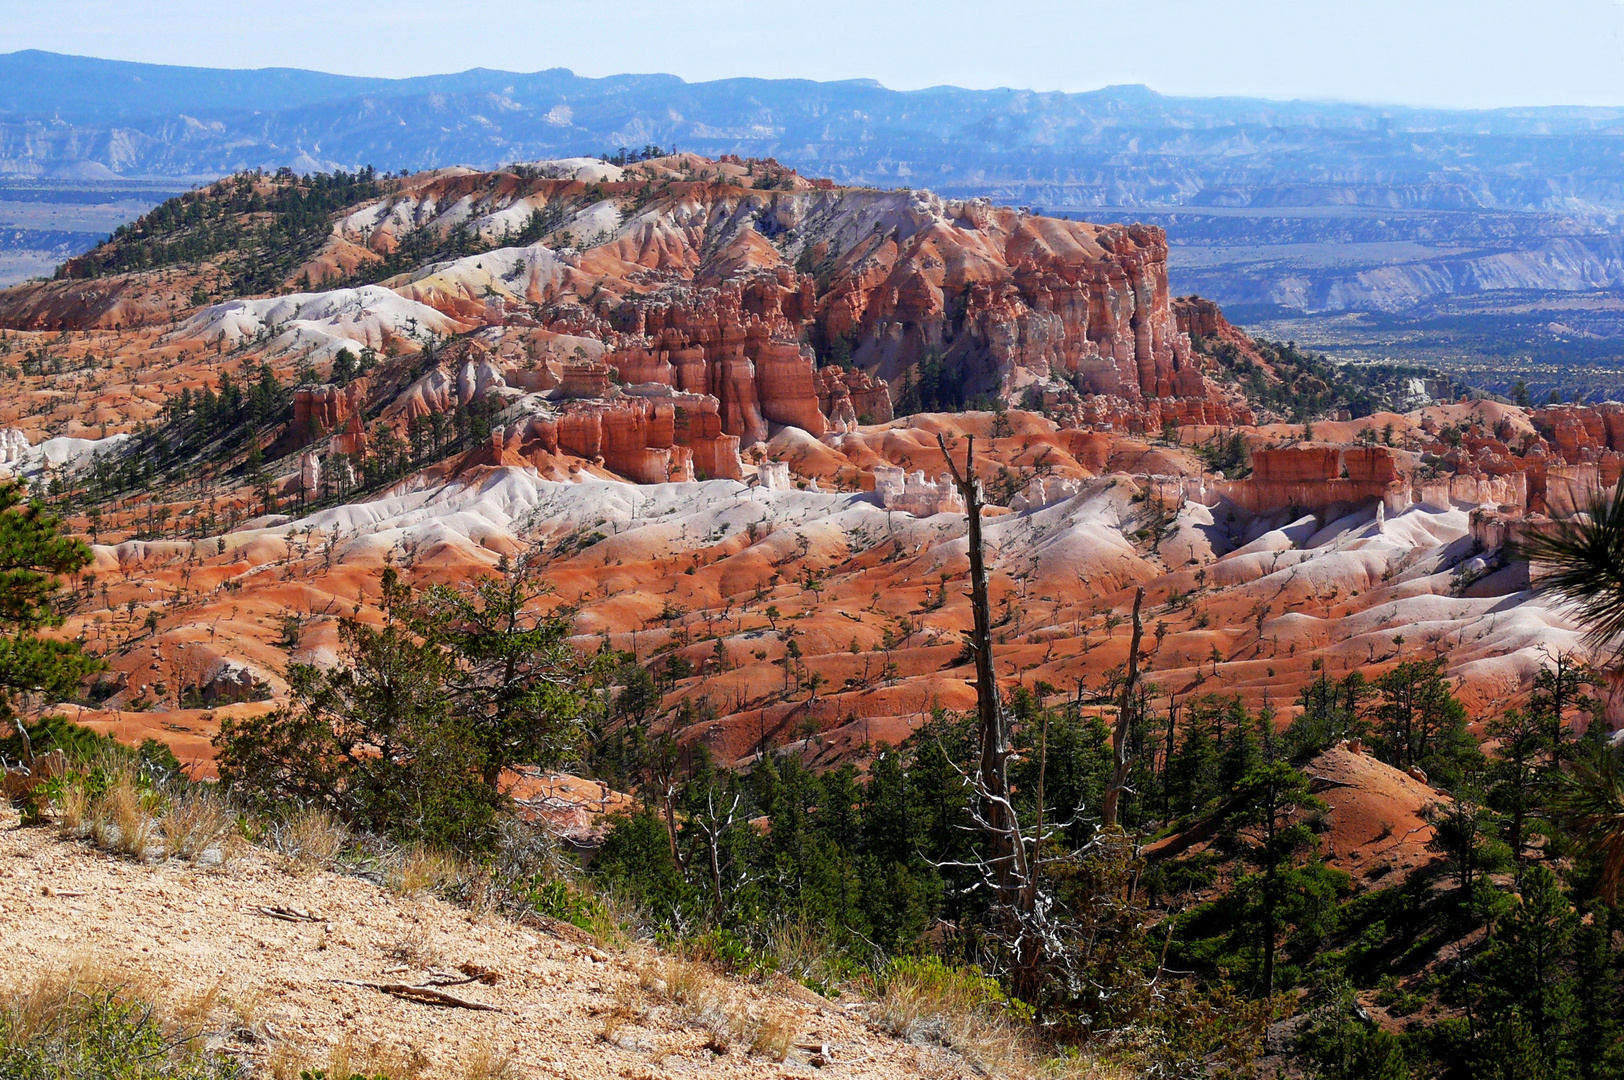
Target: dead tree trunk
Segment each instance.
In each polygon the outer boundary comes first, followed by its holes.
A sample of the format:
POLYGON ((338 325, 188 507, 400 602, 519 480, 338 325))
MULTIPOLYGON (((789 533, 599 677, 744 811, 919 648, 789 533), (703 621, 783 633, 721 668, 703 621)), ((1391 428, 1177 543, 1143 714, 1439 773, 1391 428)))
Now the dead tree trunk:
POLYGON ((938 433, 938 442, 966 508, 973 627, 969 636, 976 667, 979 757, 976 788, 984 806, 984 828, 991 850, 989 861, 1015 954, 1015 988, 1018 995, 1029 998, 1037 983, 1043 945, 1031 924, 1037 907, 1037 881, 1029 866, 1018 817, 1009 792, 1008 762, 1011 752, 1011 734, 996 682, 992 650, 992 624, 987 573, 984 559, 981 514, 985 499, 973 460, 973 436, 968 438, 965 467, 962 471, 952 457, 944 437, 938 433))
POLYGON ((22 746, 22 764, 32 772, 35 762, 30 736, 21 717, 13 717, 13 726, 22 746))
POLYGON ((1106 827, 1116 826, 1120 796, 1126 785, 1129 767, 1128 747, 1135 712, 1138 703, 1139 655, 1143 629, 1141 612, 1146 590, 1141 586, 1136 592, 1132 614, 1132 629, 1129 656, 1112 739, 1114 765, 1112 778, 1106 789, 1102 802, 1102 824, 1106 827))

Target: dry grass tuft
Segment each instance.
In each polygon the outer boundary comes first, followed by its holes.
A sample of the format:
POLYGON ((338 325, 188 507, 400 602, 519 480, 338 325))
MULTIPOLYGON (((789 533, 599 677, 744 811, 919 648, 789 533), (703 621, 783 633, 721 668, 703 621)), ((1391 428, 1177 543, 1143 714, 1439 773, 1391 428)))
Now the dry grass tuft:
POLYGON ((638 1022, 646 1018, 647 1009, 639 1007, 637 1002, 638 990, 623 984, 617 988, 615 1006, 604 1016, 598 1035, 600 1040, 615 1045, 623 1045, 621 1031, 628 1024, 638 1022))
POLYGON ((438 889, 465 876, 463 864, 452 855, 419 843, 400 849, 390 864, 386 879, 387 888, 403 896, 411 896, 438 889))
POLYGON ((300 1080, 300 1073, 306 1071, 302 1057, 293 1047, 286 1043, 278 1043, 273 1048, 266 1062, 265 1071, 272 1080, 300 1080))
POLYGON ((804 984, 826 990, 841 982, 843 973, 835 960, 837 952, 824 931, 810 923, 803 917, 781 921, 769 931, 765 952, 775 960, 777 971, 804 984))
POLYGON ((158 823, 150 811, 145 797, 139 788, 133 769, 125 768, 114 772, 104 792, 90 801, 89 810, 90 836, 99 847, 143 860, 158 855, 162 851, 158 823))
POLYGON ((517 1074, 510 1058, 506 1055, 492 1050, 489 1046, 481 1045, 474 1048, 468 1055, 461 1067, 461 1080, 516 1080, 517 1074))
POLYGON ((170 1077, 176 1080, 219 1080, 238 1075, 237 1063, 208 1051, 202 1039, 219 996, 217 986, 177 1003, 169 1000, 165 983, 142 969, 119 968, 93 958, 34 973, 31 978, 0 989, 0 1077, 73 1077, 77 1080, 110 1080, 127 1077, 170 1077))
POLYGON ((942 1046, 957 1052, 981 1072, 1008 1076, 1036 1076, 1044 1071, 1022 1025, 1010 1016, 996 983, 974 971, 953 968, 936 960, 902 960, 894 962, 878 983, 867 1017, 878 1027, 912 1043, 942 1046))
POLYGON ((5 1031, 9 1041, 23 1042, 49 1031, 74 1001, 95 993, 112 992, 118 1000, 141 1000, 156 997, 159 985, 149 972, 138 970, 117 970, 92 957, 82 957, 65 966, 43 971, 27 982, 18 982, 6 988, 4 994, 5 1031))
POLYGON ((215 981, 192 994, 179 1000, 174 1007, 174 1016, 182 1025, 201 1029, 209 1023, 210 1019, 220 1007, 222 1003, 223 978, 216 978, 215 981))
POLYGON ((234 851, 236 839, 240 836, 235 816, 221 798, 211 790, 195 786, 177 799, 163 816, 160 826, 168 855, 210 865, 224 863, 234 851))
POLYGON ((305 808, 286 819, 272 824, 267 831, 267 838, 272 848, 291 859, 295 870, 306 873, 333 869, 351 839, 348 830, 330 814, 320 809, 305 808))
POLYGON ((57 803, 59 833, 66 839, 80 839, 87 835, 90 828, 91 799, 84 786, 78 783, 70 783, 63 791, 57 803))
POLYGON ((672 1004, 681 1019, 708 1032, 708 1046, 717 1054, 726 1053, 734 1044, 742 1044, 752 1052, 781 1062, 787 1056, 797 1032, 793 1017, 782 1011, 756 1012, 738 998, 726 982, 720 979, 705 965, 670 955, 646 955, 636 962, 640 988, 672 1004))
POLYGON ((785 1060, 798 1032, 798 1028, 790 1014, 781 1010, 770 1010, 761 1015, 750 1034, 750 1052, 776 1062, 781 1062, 785 1060))
MULTIPOLYGON (((324 1063, 315 1063, 289 1043, 277 1043, 267 1061, 266 1070, 272 1080, 299 1080, 303 1076, 324 1075, 330 1080, 348 1080, 352 1077, 386 1077, 390 1080, 419 1080, 430 1064, 428 1058, 416 1047, 396 1047, 377 1042, 363 1050, 347 1034, 344 1039, 328 1049, 324 1063)), ((511 1080, 511 1074, 488 1073, 477 1080, 511 1080)), ((476 1074, 469 1074, 471 1080, 475 1080, 476 1074)))
POLYGON ((251 993, 240 996, 234 996, 224 999, 224 1003, 231 1013, 234 1029, 251 1035, 255 1040, 264 1041, 268 1036, 260 1026, 265 997, 264 989, 257 989, 251 993))
POLYGON ((407 930, 398 941, 384 950, 389 959, 416 969, 425 970, 439 965, 443 959, 434 945, 428 922, 420 910, 414 912, 407 930))
POLYGON ((421 1049, 413 1046, 399 1047, 379 1043, 370 1047, 363 1059, 364 1066, 360 1071, 366 1074, 387 1076, 390 1080, 419 1080, 431 1063, 421 1049))

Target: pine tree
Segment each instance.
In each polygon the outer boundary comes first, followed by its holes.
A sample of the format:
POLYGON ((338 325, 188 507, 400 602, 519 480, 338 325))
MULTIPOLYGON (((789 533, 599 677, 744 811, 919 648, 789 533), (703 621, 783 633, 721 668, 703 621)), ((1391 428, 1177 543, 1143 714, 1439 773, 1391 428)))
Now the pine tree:
POLYGON ((1579 1017, 1578 984, 1570 969, 1579 920, 1550 869, 1540 864, 1524 873, 1521 897, 1501 924, 1496 937, 1482 961, 1479 985, 1491 1043, 1488 1056, 1500 1056, 1510 1049, 1530 1069, 1522 1076, 1550 1080, 1571 1075, 1579 1017), (1507 1032, 1526 1028, 1527 1046, 1494 1047, 1495 1031, 1507 1032))
POLYGON ((75 696, 82 680, 101 666, 100 662, 84 654, 78 642, 41 637, 39 631, 62 626, 63 618, 56 603, 62 576, 77 573, 91 561, 90 550, 83 542, 66 535, 61 522, 37 501, 28 499, 23 485, 15 480, 0 482, 0 720, 10 721, 24 741, 24 756, 32 756, 18 711, 26 697, 50 703, 75 696))
POLYGON ((1290 923, 1318 923, 1347 875, 1329 871, 1312 856, 1318 847, 1315 837, 1301 817, 1302 811, 1324 809, 1324 802, 1310 793, 1308 775, 1282 761, 1273 761, 1255 767, 1236 785, 1226 826, 1240 845, 1244 856, 1259 872, 1239 886, 1256 925, 1262 959, 1258 995, 1268 997, 1274 993, 1277 953, 1281 930, 1290 923))
POLYGON ((1617 930, 1605 925, 1608 918, 1616 925, 1621 919, 1616 908, 1609 912, 1595 912, 1593 921, 1580 927, 1574 939, 1576 963, 1576 995, 1579 1003, 1575 1054, 1578 1076, 1583 1080, 1599 1080, 1624 1076, 1624 952, 1612 944, 1617 930))
POLYGON ((1465 709, 1454 697, 1444 679, 1440 661, 1411 661, 1399 664, 1375 682, 1382 699, 1375 711, 1376 729, 1373 741, 1381 757, 1400 768, 1420 766, 1441 786, 1451 787, 1482 765, 1483 756, 1467 727, 1465 709))
POLYGON ((1191 709, 1191 722, 1186 725, 1168 767, 1169 804, 1172 812, 1179 816, 1194 814, 1203 810, 1216 793, 1219 762, 1216 742, 1206 723, 1197 722, 1196 710, 1191 709))

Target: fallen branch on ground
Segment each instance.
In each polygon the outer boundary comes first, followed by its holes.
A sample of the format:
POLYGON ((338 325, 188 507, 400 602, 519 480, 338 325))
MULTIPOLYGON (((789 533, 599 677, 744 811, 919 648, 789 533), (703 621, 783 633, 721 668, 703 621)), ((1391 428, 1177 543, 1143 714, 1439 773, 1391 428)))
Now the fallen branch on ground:
POLYGON ((423 1004, 462 1008, 480 1011, 505 1012, 499 1007, 454 996, 428 986, 419 986, 396 983, 382 983, 339 979, 329 981, 335 983, 369 988, 407 1000, 423 1004))

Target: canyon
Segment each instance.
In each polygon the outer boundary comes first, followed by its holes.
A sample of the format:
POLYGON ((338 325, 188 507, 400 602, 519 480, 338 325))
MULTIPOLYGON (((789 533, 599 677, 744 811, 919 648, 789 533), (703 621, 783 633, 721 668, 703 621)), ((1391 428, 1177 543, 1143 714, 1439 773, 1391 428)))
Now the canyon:
POLYGON ((777 746, 826 765, 905 738, 937 709, 967 709, 975 697, 960 637, 968 625, 964 521, 937 439, 973 459, 993 502, 987 527, 1001 682, 1059 698, 1102 683, 1125 662, 1134 591, 1146 588, 1146 675, 1168 699, 1223 693, 1287 717, 1296 694, 1323 671, 1376 673, 1404 659, 1438 659, 1477 716, 1519 702, 1553 652, 1582 648, 1580 631, 1500 549, 1508 536, 1572 516, 1617 481, 1624 458, 1624 406, 1517 407, 1478 399, 1301 424, 1249 399, 1239 374, 1274 381, 1288 374, 1209 300, 1172 297, 1160 229, 1067 221, 923 192, 836 187, 769 161, 676 154, 620 165, 577 158, 494 172, 450 168, 399 179, 377 197, 344 209, 274 294, 233 295, 231 263, 220 260, 53 281, 0 292, 0 322, 17 389, 0 408, 11 466, 66 495, 75 527, 96 540, 93 574, 78 585, 67 629, 109 657, 95 696, 68 713, 129 740, 156 735, 206 771, 218 721, 281 701, 289 662, 333 663, 339 614, 377 619, 375 575, 389 564, 420 583, 464 581, 522 553, 539 559, 585 650, 607 643, 668 675, 663 710, 701 716, 681 736, 733 764, 777 746), (98 505, 71 501, 99 452, 112 461, 171 420, 175 395, 249 384, 269 372, 288 387, 287 420, 261 436, 264 480, 219 457, 98 505), (923 411, 918 394, 951 386, 970 411, 923 411), (465 247, 402 269, 399 254, 450 239, 465 247), (1239 476, 1211 465, 1213 448, 1238 440, 1239 476))
POLYGON ((730 80, 690 83, 666 74, 586 78, 562 69, 530 73, 480 70, 399 80, 142 65, 27 51, 0 56, 0 267, 0 284, 44 273, 170 194, 239 170, 478 167, 659 143, 705 154, 769 157, 849 186, 924 185, 955 199, 981 198, 1089 221, 1158 224, 1172 236, 1173 288, 1214 297, 1254 330, 1369 362, 1404 356, 1453 369, 1471 383, 1507 393, 1521 376, 1541 401, 1551 392, 1616 395, 1621 271, 1615 184, 1617 110, 1517 109, 1470 111, 1316 102, 1176 97, 1129 85, 1072 94, 945 87, 902 93, 868 81, 730 80))

